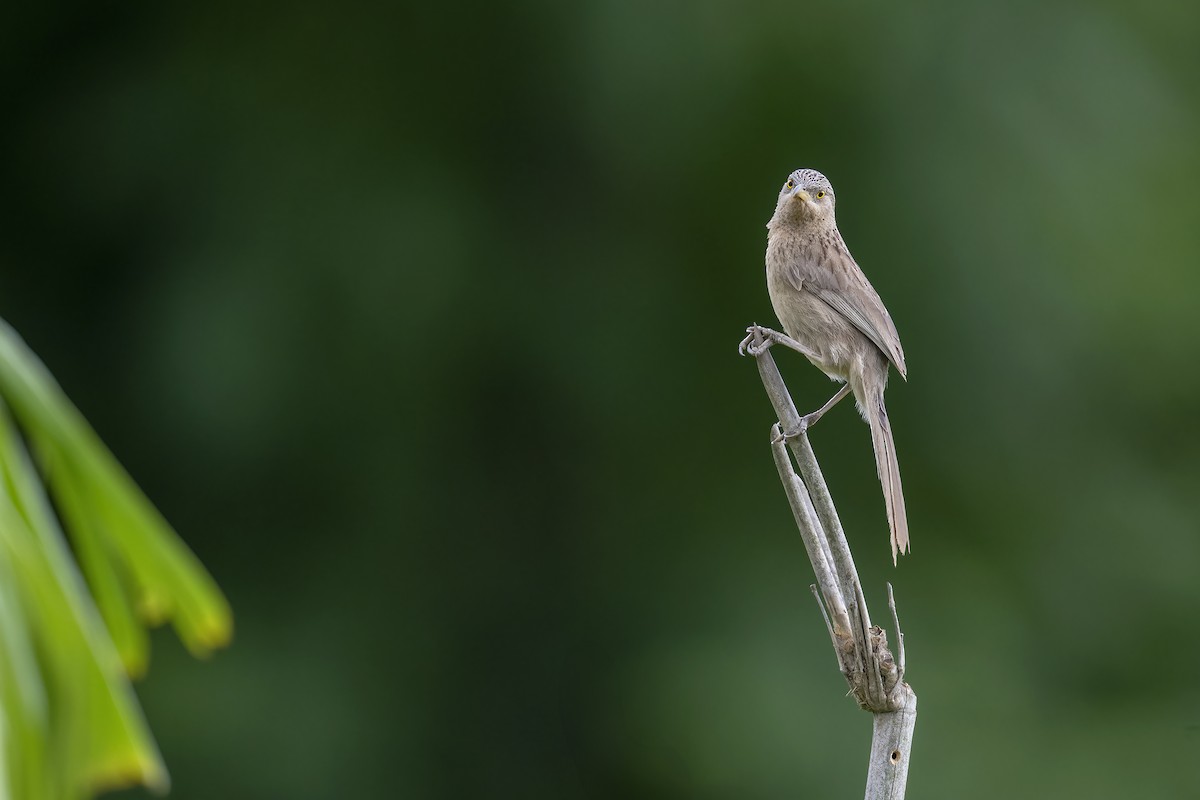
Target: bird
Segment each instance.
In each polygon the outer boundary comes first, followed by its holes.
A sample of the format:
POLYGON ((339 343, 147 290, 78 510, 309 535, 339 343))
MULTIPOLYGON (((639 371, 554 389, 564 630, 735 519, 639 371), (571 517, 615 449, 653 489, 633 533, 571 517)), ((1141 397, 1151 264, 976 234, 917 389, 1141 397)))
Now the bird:
POLYGON ((907 516, 895 446, 884 397, 890 366, 907 381, 907 368, 897 329, 883 302, 854 259, 838 229, 835 217, 835 193, 829 180, 817 170, 800 169, 790 173, 780 191, 773 216, 767 224, 766 277, 771 304, 787 336, 755 326, 750 328, 767 334, 766 346, 780 342, 800 351, 832 380, 845 383, 824 406, 801 419, 799 435, 852 391, 859 412, 870 427, 877 470, 882 487, 890 532, 894 565, 898 554, 910 551, 907 516))

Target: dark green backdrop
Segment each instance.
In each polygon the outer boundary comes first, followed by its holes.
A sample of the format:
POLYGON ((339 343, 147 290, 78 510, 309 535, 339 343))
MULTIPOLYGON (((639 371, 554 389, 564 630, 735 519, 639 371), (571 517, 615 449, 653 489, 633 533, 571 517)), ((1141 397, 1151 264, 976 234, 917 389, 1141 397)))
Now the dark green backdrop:
MULTIPOLYGON (((888 397, 908 499, 914 554, 893 571, 868 431, 847 404, 813 433, 879 617, 885 580, 894 581, 908 640, 909 678, 921 698, 910 797, 1181 797, 1200 795, 1191 761, 1200 742, 1194 627, 1200 596, 1200 79, 1200 6, 1154 2, 554 2, 398 5, 385 12, 353 4, 46 4, 6 9, 0 31, 4 117, 0 130, 0 314, 18 328, 229 593, 239 626, 234 646, 208 663, 193 662, 163 633, 140 694, 174 777, 173 798, 822 798, 860 795, 871 721, 848 700, 808 585, 812 578, 766 447, 771 415, 753 366, 734 352, 746 323, 774 323, 763 280, 764 225, 786 173, 802 165, 824 170, 838 190, 841 231, 893 314, 909 357, 910 383, 894 381, 888 397)), ((816 407, 832 388, 806 361, 777 355, 801 405, 816 407)))

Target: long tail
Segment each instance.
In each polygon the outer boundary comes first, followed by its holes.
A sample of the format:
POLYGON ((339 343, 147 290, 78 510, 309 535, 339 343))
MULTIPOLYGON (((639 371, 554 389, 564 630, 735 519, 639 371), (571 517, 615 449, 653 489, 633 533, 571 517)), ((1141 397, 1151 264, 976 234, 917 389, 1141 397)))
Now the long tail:
POLYGON ((891 535, 891 545, 894 565, 897 561, 897 554, 910 551, 907 519, 902 486, 892 433, 884 402, 883 387, 870 387, 862 410, 870 426, 878 474, 881 481, 891 535))

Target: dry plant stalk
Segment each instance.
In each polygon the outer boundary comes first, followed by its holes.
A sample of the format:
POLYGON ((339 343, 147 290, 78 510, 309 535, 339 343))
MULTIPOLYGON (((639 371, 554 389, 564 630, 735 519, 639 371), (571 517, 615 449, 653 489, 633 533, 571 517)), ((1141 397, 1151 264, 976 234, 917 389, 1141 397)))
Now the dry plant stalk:
MULTIPOLYGON (((872 625, 853 558, 828 488, 799 415, 768 348, 755 355, 762 382, 780 421, 771 430, 772 454, 818 583, 811 586, 828 628, 840 668, 859 706, 873 714, 873 733, 865 800, 904 800, 912 740, 916 718, 916 695, 904 680, 905 666, 904 638, 900 628, 892 588, 888 583, 888 599, 897 639, 896 657, 889 649, 885 630, 872 625), (790 449, 799 473, 794 470, 786 448, 790 449), (785 446, 782 431, 788 432, 785 446)), ((750 343, 762 346, 767 340, 756 326, 751 329, 750 343)))

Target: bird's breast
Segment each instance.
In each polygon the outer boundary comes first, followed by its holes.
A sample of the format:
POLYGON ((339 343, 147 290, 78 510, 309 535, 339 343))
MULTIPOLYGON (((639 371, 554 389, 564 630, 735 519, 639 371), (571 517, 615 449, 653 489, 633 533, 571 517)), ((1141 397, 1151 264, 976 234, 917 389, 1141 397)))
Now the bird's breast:
POLYGON ((783 240, 769 244, 767 256, 767 285, 773 308, 785 332, 818 356, 809 360, 833 379, 846 380, 856 359, 861 357, 861 350, 873 347, 863 334, 846 319, 811 291, 812 285, 819 285, 823 277, 819 271, 827 268, 820 262, 820 255, 800 242, 783 240))

